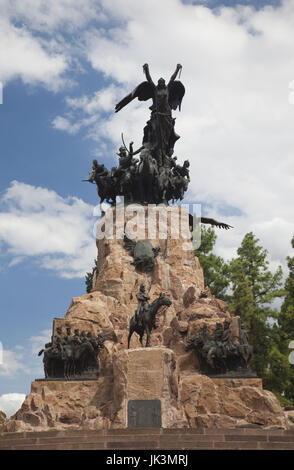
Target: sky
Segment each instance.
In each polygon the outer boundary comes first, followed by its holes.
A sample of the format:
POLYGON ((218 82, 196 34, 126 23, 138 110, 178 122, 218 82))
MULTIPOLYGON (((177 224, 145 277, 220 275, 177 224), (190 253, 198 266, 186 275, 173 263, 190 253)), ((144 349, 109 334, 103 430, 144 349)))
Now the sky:
POLYGON ((36 354, 50 337, 53 317, 64 317, 72 298, 85 293, 84 274, 91 269, 97 253, 93 234, 98 200, 95 187, 80 180, 87 178, 95 157, 109 167, 115 166, 123 131, 126 142, 134 141, 136 149, 141 145, 143 128, 150 115, 145 102, 133 102, 119 113, 114 114, 114 105, 144 79, 142 65, 147 62, 154 81, 162 76, 168 79, 179 62, 183 67, 181 79, 186 89, 181 112, 175 111, 176 131, 181 137, 174 149, 179 161, 190 160, 191 181, 186 200, 201 204, 205 215, 225 221, 235 228, 229 231, 217 230, 216 252, 227 259, 233 257, 245 234, 252 230, 269 253, 272 270, 282 265, 286 276, 286 256, 291 254, 290 241, 294 233, 293 203, 294 167, 293 149, 294 137, 294 0, 250 1, 124 0, 0 0, 0 78, 3 88, 3 102, 0 106, 1 139, 0 204, 0 337, 3 350, 3 362, 0 366, 0 408, 9 415, 18 409, 35 378, 43 376, 42 362, 36 354))

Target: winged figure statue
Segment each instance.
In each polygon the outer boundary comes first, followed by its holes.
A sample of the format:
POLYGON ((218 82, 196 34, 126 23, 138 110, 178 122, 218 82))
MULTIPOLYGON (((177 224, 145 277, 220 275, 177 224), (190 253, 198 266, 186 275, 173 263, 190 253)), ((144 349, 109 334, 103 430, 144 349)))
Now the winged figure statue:
POLYGON ((175 120, 172 116, 172 110, 181 109, 182 100, 185 93, 185 87, 176 77, 182 68, 181 64, 178 64, 167 85, 163 78, 158 79, 157 86, 153 81, 150 74, 148 64, 143 64, 143 70, 147 80, 141 83, 115 106, 115 112, 118 112, 136 98, 140 101, 146 101, 152 98, 152 104, 149 109, 151 110, 151 116, 144 129, 143 144, 145 148, 149 150, 160 165, 164 162, 165 158, 171 157, 175 143, 179 138, 174 129, 175 120))

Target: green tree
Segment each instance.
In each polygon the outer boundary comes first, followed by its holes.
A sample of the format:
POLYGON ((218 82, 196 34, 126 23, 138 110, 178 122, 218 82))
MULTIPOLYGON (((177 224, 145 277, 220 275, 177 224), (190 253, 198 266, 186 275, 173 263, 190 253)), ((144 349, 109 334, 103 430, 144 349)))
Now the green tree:
POLYGON ((199 248, 195 250, 195 254, 198 258, 201 266, 203 268, 205 285, 209 287, 213 295, 224 300, 226 291, 230 281, 229 278, 229 265, 220 257, 213 253, 213 250, 217 237, 214 230, 210 227, 206 229, 203 225, 201 228, 201 244, 199 248))
MULTIPOLYGON (((281 307, 281 311, 278 317, 278 323, 283 333, 283 339, 289 341, 294 339, 294 257, 287 256, 287 263, 289 271, 288 277, 285 282, 285 295, 283 303, 281 307)), ((292 247, 294 250, 294 235, 291 241, 292 247)))
POLYGON ((94 274, 97 269, 97 262, 98 261, 94 260, 95 264, 95 266, 93 267, 91 272, 87 272, 85 276, 86 292, 89 293, 92 291, 93 283, 94 274))
POLYGON ((271 324, 274 318, 277 318, 278 311, 270 306, 276 298, 283 295, 282 284, 282 270, 280 266, 273 274, 269 268, 268 252, 257 244, 259 241, 252 232, 246 234, 240 246, 237 251, 238 257, 232 260, 230 266, 230 274, 232 293, 229 298, 229 307, 231 314, 240 316, 242 322, 246 325, 250 342, 254 349, 254 356, 251 365, 252 369, 261 377, 267 377, 270 355, 273 345, 271 324))
MULTIPOLYGON (((277 318, 277 322, 273 327, 273 336, 275 344, 270 356, 270 371, 268 381, 268 387, 280 397, 282 403, 294 405, 294 365, 290 364, 288 357, 290 352, 289 347, 290 340, 294 340, 294 257, 287 256, 287 262, 289 273, 285 281, 284 292, 284 300, 277 318)), ((294 236, 291 242, 294 250, 294 236)))

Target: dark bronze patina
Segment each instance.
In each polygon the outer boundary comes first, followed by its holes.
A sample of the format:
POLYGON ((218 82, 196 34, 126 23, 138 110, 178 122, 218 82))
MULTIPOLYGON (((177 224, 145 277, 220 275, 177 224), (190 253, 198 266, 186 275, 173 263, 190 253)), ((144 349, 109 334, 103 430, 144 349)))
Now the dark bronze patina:
POLYGON ((158 247, 153 247, 150 242, 146 240, 140 241, 136 241, 129 239, 125 234, 124 239, 124 246, 126 250, 128 250, 133 257, 133 264, 138 270, 143 271, 149 271, 153 270, 155 257, 159 254, 160 248, 158 247))
POLYGON ((161 415, 161 400, 128 400, 128 428, 149 428, 147 427, 156 428, 160 428, 162 424, 161 415))
POLYGON ((139 339, 142 346, 143 346, 143 341, 142 343, 144 333, 146 332, 146 347, 150 347, 150 337, 152 329, 156 328, 156 315, 160 307, 164 306, 169 307, 173 302, 162 294, 150 304, 148 303, 149 297, 146 293, 145 289, 145 285, 142 283, 140 286, 140 291, 136 294, 138 301, 138 305, 135 313, 131 319, 130 323, 128 341, 128 349, 130 346, 130 340, 133 333, 135 332, 139 335, 139 339))
POLYGON ((249 363, 252 357, 253 352, 253 348, 248 342, 248 337, 244 325, 239 322, 239 332, 238 341, 231 338, 230 324, 231 320, 225 320, 224 323, 217 323, 212 337, 208 331, 205 323, 199 333, 188 338, 186 346, 187 351, 193 349, 195 350, 198 358, 201 372, 210 376, 217 375, 251 377, 256 375, 249 370, 249 363))
POLYGON ((101 334, 94 338, 90 332, 86 334, 83 330, 80 335, 78 328, 74 331, 74 335, 71 335, 71 329, 67 327, 67 332, 66 336, 62 336, 61 328, 57 328, 57 335, 53 336, 51 342, 46 344, 44 348, 38 354, 39 356, 43 354, 44 371, 46 379, 55 378, 63 378, 69 380, 79 378, 97 378, 99 374, 99 369, 98 354, 100 349, 104 347, 104 340, 101 334))

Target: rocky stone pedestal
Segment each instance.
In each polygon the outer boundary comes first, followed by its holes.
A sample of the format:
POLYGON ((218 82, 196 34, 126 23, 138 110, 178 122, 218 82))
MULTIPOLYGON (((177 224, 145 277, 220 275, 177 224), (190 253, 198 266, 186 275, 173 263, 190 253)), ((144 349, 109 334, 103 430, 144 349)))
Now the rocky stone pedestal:
POLYGON ((40 380, 32 382, 31 387, 31 391, 26 398, 21 407, 13 417, 5 423, 3 430, 6 432, 42 430, 47 429, 104 429, 110 427, 109 411, 112 401, 112 381, 107 378, 101 378, 96 380, 67 381, 63 380, 40 380))
POLYGON ((123 428, 128 427, 128 404, 130 400, 159 400, 161 403, 161 422, 163 428, 180 427, 178 428, 188 427, 188 422, 183 408, 178 400, 178 384, 176 374, 176 365, 175 356, 172 350, 162 347, 157 347, 153 348, 145 348, 124 350, 115 355, 113 364, 114 368, 114 396, 116 412, 116 417, 112 427, 123 428))
MULTIPOLYGON (((155 218, 150 235, 147 208, 143 208, 142 215, 146 228, 134 241, 148 240, 154 248, 160 248, 151 271, 145 272, 135 267, 133 255, 126 249, 123 236, 133 215, 126 211, 121 234, 97 240, 98 255, 97 268, 94 276, 92 292, 73 298, 65 317, 53 319, 53 335, 59 326, 65 336, 67 328, 94 335, 103 334, 105 347, 99 351, 99 379, 95 381, 49 381, 33 382, 31 392, 26 398, 20 410, 7 421, 0 413, 0 429, 4 432, 68 427, 93 429, 112 428, 128 428, 128 404, 129 400, 159 400, 161 407, 161 424, 163 428, 209 427, 222 428, 245 426, 276 426, 286 428, 290 425, 275 395, 263 389, 260 379, 214 378, 199 374, 199 364, 195 351, 186 352, 187 338, 197 334, 205 324, 208 331, 213 336, 217 323, 231 320, 231 338, 238 341, 238 318, 231 318, 227 304, 213 296, 204 285, 203 271, 194 253, 193 244, 181 235, 174 237, 178 208, 166 208, 168 231, 166 239, 160 236, 159 221, 155 218), (136 296, 143 281, 151 303, 162 293, 172 301, 171 307, 161 306, 156 315, 156 328, 151 335, 151 348, 141 348, 136 333, 132 336, 129 350, 127 343, 130 319, 138 306, 136 296)), ((114 222, 119 218, 116 208, 112 208, 106 213, 114 222)), ((180 209, 180 214, 187 215, 187 209, 180 209)))
POLYGON ((271 392, 263 390, 261 379, 216 379, 191 371, 180 372, 176 365, 175 355, 171 350, 161 347, 120 351, 113 354, 113 375, 101 377, 97 380, 79 381, 34 381, 31 386, 31 391, 18 411, 12 418, 4 421, 0 427, 0 432, 31 431, 40 431, 48 429, 85 429, 89 430, 124 429, 130 427, 128 421, 128 404, 135 400, 146 400, 149 404, 154 400, 159 401, 161 406, 161 427, 182 429, 191 428, 230 428, 251 427, 271 429, 278 428, 286 429, 294 423, 283 411, 276 398, 271 392))
POLYGON ((181 375, 179 381, 179 400, 183 406, 191 428, 229 428, 248 427, 252 426, 269 428, 276 427, 287 429, 290 426, 288 420, 276 397, 269 391, 263 389, 261 379, 255 378, 247 378, 235 379, 223 378, 221 379, 213 378, 197 373, 186 372, 181 375))

